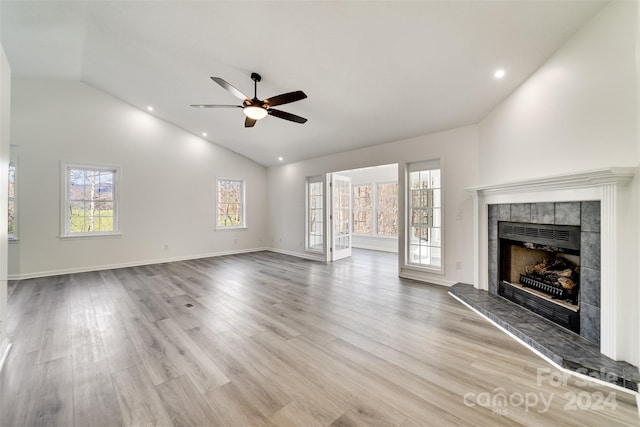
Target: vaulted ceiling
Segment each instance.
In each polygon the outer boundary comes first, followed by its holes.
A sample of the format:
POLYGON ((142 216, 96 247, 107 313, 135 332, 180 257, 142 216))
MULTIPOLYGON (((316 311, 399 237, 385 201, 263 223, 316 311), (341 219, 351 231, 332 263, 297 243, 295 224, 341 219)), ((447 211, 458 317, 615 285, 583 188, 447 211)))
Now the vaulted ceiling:
POLYGON ((551 55, 604 5, 598 1, 307 1, 293 2, 265 1, 4 1, 0 2, 1 39, 15 78, 80 80, 141 109, 154 106, 153 114, 194 134, 207 133, 206 139, 268 166, 280 163, 279 156, 290 162, 476 123, 534 72, 551 55), (253 95, 252 71, 264 77, 257 90, 260 98, 302 89, 309 98, 278 108, 309 119, 303 125, 269 117, 258 122, 254 128, 245 128, 241 109, 194 109, 189 104, 235 104, 239 100, 210 80, 210 76, 220 76, 246 94, 253 95), (507 74, 499 81, 492 74, 501 67, 507 74))

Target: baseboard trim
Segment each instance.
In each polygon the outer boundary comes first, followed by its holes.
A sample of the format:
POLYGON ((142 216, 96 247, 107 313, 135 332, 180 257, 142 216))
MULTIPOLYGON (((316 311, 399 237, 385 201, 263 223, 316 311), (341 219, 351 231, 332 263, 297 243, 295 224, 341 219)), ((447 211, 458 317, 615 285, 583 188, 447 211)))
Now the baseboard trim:
POLYGON ((4 366, 4 364, 9 353, 12 347, 12 345, 9 341, 7 337, 4 337, 4 338, 1 345, 0 346, 0 373, 1 373, 4 366))
POLYGON ((207 258, 256 252, 272 250, 269 248, 264 247, 262 248, 254 248, 228 251, 224 251, 202 254, 196 254, 185 256, 136 261, 131 262, 85 267, 53 270, 13 275, 8 275, 8 280, 23 280, 44 277, 57 276, 67 274, 80 273, 107 270, 121 268, 133 267, 158 264, 207 258))
MULTIPOLYGON (((320 262, 326 262, 323 254, 315 254, 307 252, 299 252, 270 247, 261 247, 259 248, 253 248, 229 251, 224 251, 202 254, 194 254, 185 256, 164 258, 94 266, 53 270, 21 274, 10 274, 7 280, 24 280, 45 277, 49 277, 62 275, 106 270, 141 266, 183 261, 215 257, 267 251, 320 262)), ((402 269, 399 275, 399 277, 450 287, 456 283, 446 280, 439 277, 408 269, 402 269)))

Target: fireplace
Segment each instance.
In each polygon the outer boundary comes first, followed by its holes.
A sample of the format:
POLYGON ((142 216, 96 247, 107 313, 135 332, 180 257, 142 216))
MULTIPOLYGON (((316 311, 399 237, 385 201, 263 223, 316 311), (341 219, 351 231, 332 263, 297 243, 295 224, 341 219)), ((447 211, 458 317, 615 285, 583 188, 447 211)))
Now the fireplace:
MULTIPOLYGON (((576 201, 572 202, 492 204, 488 206, 488 227, 489 235, 488 248, 489 292, 506 298, 578 334, 596 344, 600 344, 601 334, 601 283, 600 260, 601 248, 600 225, 600 201, 576 201), (527 270, 541 270, 540 264, 552 263, 574 266, 571 274, 565 273, 573 284, 563 286, 542 272, 542 280, 536 279, 536 274, 527 273, 527 270)), ((552 273, 564 272, 567 268, 550 267, 552 273)))
POLYGON ((474 243, 474 268, 473 285, 478 289, 497 295, 499 275, 497 269, 498 221, 561 225, 575 225, 581 228, 579 307, 581 336, 599 347, 602 354, 616 360, 626 360, 636 365, 640 362, 639 342, 637 331, 637 299, 628 295, 637 295, 637 264, 631 263, 622 255, 635 250, 633 238, 637 217, 628 214, 638 183, 638 168, 611 167, 594 170, 584 171, 467 188, 473 197, 474 243))
POLYGON ((498 270, 499 276, 497 294, 508 299, 576 333, 580 333, 579 294, 580 290, 580 226, 570 226, 499 221, 498 226, 498 270))

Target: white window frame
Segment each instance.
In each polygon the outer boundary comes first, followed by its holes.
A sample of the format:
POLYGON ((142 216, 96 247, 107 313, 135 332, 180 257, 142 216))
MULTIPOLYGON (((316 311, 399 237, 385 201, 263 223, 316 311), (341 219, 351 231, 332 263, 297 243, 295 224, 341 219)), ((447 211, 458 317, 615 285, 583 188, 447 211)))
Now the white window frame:
POLYGON ((61 220, 61 233, 59 237, 64 239, 73 238, 110 237, 121 235, 120 218, 120 212, 121 206, 120 199, 121 177, 121 172, 119 166, 114 166, 96 165, 61 162, 61 193, 62 199, 60 216, 61 220), (113 203, 113 231, 78 232, 70 232, 70 226, 71 219, 68 214, 69 208, 69 169, 81 169, 97 171, 106 171, 114 173, 112 205, 113 203))
MULTIPOLYGON (((405 254, 404 267, 439 274, 444 274, 445 256, 445 250, 444 233, 445 229, 444 218, 444 173, 441 160, 439 159, 425 161, 412 163, 407 164, 405 182, 406 216, 404 220, 405 224, 404 230, 405 242, 405 254), (440 186, 436 188, 439 189, 440 193, 439 209, 440 213, 440 225, 439 229, 440 241, 440 265, 416 263, 411 262, 411 247, 412 219, 412 206, 410 180, 410 176, 411 172, 424 171, 427 170, 440 170, 440 186)), ((427 245, 432 248, 437 246, 427 245)))
POLYGON ((306 177, 305 188, 305 251, 315 253, 325 253, 328 242, 328 219, 327 196, 328 187, 327 182, 327 177, 323 175, 306 177), (322 247, 315 247, 311 246, 310 229, 311 226, 309 221, 310 213, 310 197, 309 186, 312 184, 320 184, 322 188, 322 193, 319 197, 322 203, 321 209, 316 207, 317 214, 318 212, 322 221, 319 226, 322 234, 322 247))
POLYGON ((215 183, 215 230, 231 230, 244 229, 248 228, 246 220, 246 180, 239 178, 217 177, 215 183), (219 185, 220 181, 241 182, 241 199, 240 203, 241 213, 241 225, 219 225, 220 197, 219 185))
MULTIPOLYGON (((13 189, 14 197, 13 195, 14 215, 14 229, 13 233, 8 233, 8 242, 15 242, 19 240, 19 236, 18 213, 18 178, 18 158, 11 158, 9 162, 9 170, 13 165, 14 171, 14 176, 13 189)), ((10 180, 8 185, 11 185, 10 180)))

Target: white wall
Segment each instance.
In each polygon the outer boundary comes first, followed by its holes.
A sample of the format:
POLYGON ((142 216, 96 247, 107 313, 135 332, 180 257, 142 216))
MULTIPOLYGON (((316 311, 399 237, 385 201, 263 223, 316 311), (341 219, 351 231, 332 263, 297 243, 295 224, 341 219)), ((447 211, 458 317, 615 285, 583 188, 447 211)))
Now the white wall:
MULTIPOLYGON (((636 108, 640 111, 640 7, 637 7, 636 14, 636 46, 635 53, 636 61, 636 85, 635 89, 636 95, 636 108)), ((640 214, 640 185, 635 185, 635 203, 634 210, 640 214)), ((636 137, 638 158, 640 158, 640 119, 637 119, 636 127, 637 131, 636 137)), ((640 337, 638 337, 637 342, 635 342, 636 365, 640 365, 640 337)), ((640 306, 640 291, 637 291, 635 300, 636 304, 630 309, 635 310, 640 306)), ((636 231, 635 236, 631 235, 630 239, 640 242, 640 227, 638 227, 636 231)), ((640 263, 638 263, 636 273, 637 281, 640 281, 640 263)), ((629 351, 633 354, 634 350, 632 341, 629 351)), ((637 325, 636 330, 640 330, 640 318, 637 325)), ((640 255, 640 247, 636 249, 640 255)), ((639 247, 640 243, 636 243, 639 247)))
POLYGON ((382 182, 397 181, 398 177, 397 173, 398 167, 395 163, 385 165, 347 170, 337 172, 341 175, 349 177, 351 180, 352 184, 364 184, 374 182, 382 182))
POLYGON ((8 229, 6 225, 8 220, 8 171, 10 136, 10 111, 11 89, 11 70, 5 52, 0 44, 0 225, 0 269, 0 369, 2 359, 8 342, 6 340, 7 300, 8 255, 7 240, 8 229))
MULTIPOLYGON (((398 182, 398 166, 395 164, 372 167, 341 171, 340 170, 339 174, 350 178, 352 185, 392 182, 398 182)), ((398 240, 397 236, 374 236, 353 234, 352 239, 352 247, 389 252, 398 252, 398 240)), ((375 216, 371 220, 376 221, 375 216)))
POLYGON ((491 184, 550 175, 596 169, 605 166, 634 166, 638 165, 636 86, 636 56, 637 6, 635 2, 615 2, 607 6, 560 49, 525 83, 479 123, 480 147, 479 184, 491 184))
MULTIPOLYGON (((472 197, 463 188, 477 184, 477 165, 478 151, 477 130, 474 125, 444 132, 412 138, 295 163, 268 168, 269 195, 268 199, 270 243, 274 250, 304 255, 305 205, 305 177, 326 173, 393 163, 399 163, 399 173, 404 179, 404 168, 407 163, 438 158, 442 159, 443 183, 445 260, 444 275, 420 274, 421 279, 435 283, 450 285, 460 281, 472 283, 473 234, 472 229, 472 197), (461 269, 455 269, 456 262, 460 262, 461 269), (462 216, 460 221, 456 219, 458 211, 462 216)), ((399 192, 404 192, 404 181, 399 179, 399 192)))
POLYGON ((18 194, 19 242, 10 245, 9 270, 10 277, 28 277, 105 268, 113 266, 141 264, 225 253, 247 251, 265 246, 266 230, 266 168, 184 131, 80 82, 54 81, 13 80, 11 143, 19 146, 18 194), (60 239, 60 161, 87 164, 120 166, 121 170, 121 226, 123 235, 118 237, 60 239), (248 230, 215 231, 215 177, 246 179, 248 230))
MULTIPOLYGON (((640 162, 640 135, 638 130, 639 104, 638 83, 639 14, 637 2, 612 2, 581 29, 528 80, 479 124, 480 146, 479 184, 486 185, 615 166, 637 167, 640 162)), ((619 289, 617 311, 620 323, 625 329, 624 347, 620 351, 622 358, 637 365, 640 361, 640 318, 637 304, 640 297, 639 271, 635 262, 640 254, 638 225, 640 218, 638 204, 640 192, 639 180, 637 176, 626 191, 625 206, 618 225, 623 231, 617 245, 619 263, 617 276, 619 289)))

